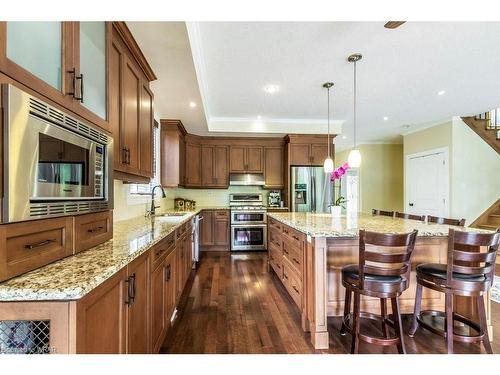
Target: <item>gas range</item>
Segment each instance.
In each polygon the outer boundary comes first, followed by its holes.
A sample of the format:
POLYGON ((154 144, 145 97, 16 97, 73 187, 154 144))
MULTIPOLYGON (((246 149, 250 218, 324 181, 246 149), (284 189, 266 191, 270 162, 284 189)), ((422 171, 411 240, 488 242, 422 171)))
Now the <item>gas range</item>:
POLYGON ((258 193, 235 193, 230 195, 231 223, 231 250, 235 251, 250 250, 265 250, 267 243, 267 223, 266 207, 263 205, 262 194, 258 193))

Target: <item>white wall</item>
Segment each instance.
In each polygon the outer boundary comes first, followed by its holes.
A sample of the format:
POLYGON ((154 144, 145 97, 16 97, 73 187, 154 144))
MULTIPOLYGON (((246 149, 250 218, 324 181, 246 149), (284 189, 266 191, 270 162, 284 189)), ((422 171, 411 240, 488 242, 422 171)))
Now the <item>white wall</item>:
POLYGON ((459 117, 454 117, 452 131, 452 169, 450 181, 451 195, 451 217, 463 217, 469 225, 500 197, 500 155, 480 137, 465 124, 459 117))

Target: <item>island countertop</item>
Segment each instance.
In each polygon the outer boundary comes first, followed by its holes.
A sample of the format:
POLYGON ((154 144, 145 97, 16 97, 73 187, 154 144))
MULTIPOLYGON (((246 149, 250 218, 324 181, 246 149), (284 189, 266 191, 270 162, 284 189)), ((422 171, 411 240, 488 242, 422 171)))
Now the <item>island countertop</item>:
POLYGON ((0 302, 11 301, 64 301, 80 299, 153 246, 195 215, 204 209, 226 209, 221 207, 201 207, 193 211, 186 212, 184 216, 171 216, 167 218, 163 218, 158 215, 154 218, 139 217, 114 223, 113 239, 92 248, 1 283, 0 284, 0 302))
POLYGON ((386 216, 374 216, 370 214, 359 213, 347 216, 335 217, 329 214, 318 214, 302 212, 292 212, 282 213, 268 213, 268 216, 312 237, 352 238, 357 237, 360 229, 384 233, 408 233, 417 228, 419 237, 447 236, 450 228, 471 232, 476 232, 489 233, 490 231, 473 228, 452 226, 432 223, 425 223, 415 220, 388 217, 386 216))

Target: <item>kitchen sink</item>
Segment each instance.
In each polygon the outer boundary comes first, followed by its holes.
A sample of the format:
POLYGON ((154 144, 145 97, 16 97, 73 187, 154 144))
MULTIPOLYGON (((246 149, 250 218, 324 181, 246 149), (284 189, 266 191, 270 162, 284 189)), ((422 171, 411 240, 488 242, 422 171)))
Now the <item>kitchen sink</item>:
POLYGON ((155 215, 157 217, 182 217, 187 215, 190 213, 184 212, 170 212, 172 213, 167 213, 155 215))

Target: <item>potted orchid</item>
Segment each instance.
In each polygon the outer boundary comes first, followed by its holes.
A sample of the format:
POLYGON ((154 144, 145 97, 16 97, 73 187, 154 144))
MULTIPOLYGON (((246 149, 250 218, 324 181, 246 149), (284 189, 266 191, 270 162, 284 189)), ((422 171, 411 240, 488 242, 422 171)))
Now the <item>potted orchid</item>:
POLYGON ((348 162, 343 164, 343 165, 332 172, 330 179, 334 184, 336 180, 339 180, 339 195, 337 199, 332 203, 334 204, 329 205, 331 213, 333 217, 341 217, 342 208, 346 209, 345 204, 347 202, 346 198, 340 195, 340 190, 341 179, 346 172, 349 168, 348 162))

